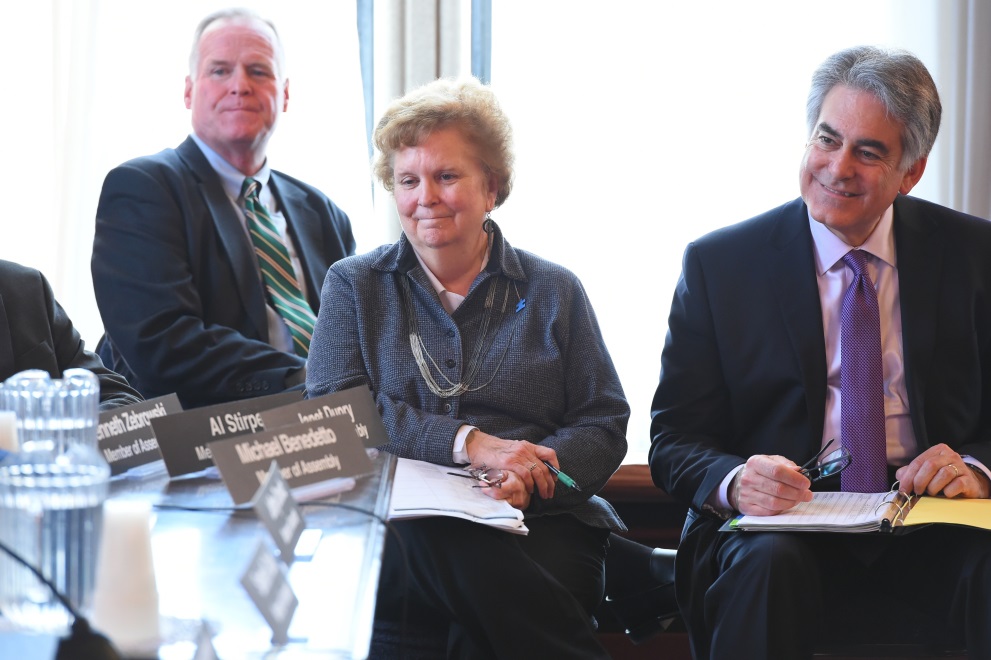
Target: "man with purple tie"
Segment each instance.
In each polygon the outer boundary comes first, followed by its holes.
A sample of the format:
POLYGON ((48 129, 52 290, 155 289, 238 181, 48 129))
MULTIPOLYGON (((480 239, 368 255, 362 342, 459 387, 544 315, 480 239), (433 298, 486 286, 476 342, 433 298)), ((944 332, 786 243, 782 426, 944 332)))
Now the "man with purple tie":
POLYGON ((814 73, 807 105, 809 136, 799 173, 801 197, 747 221, 714 232, 688 245, 672 305, 660 379, 652 407, 651 471, 656 484, 690 507, 678 554, 677 591, 696 658, 805 658, 817 645, 858 624, 841 619, 853 602, 879 594, 896 600, 902 612, 935 621, 975 657, 991 657, 991 533, 939 525, 903 535, 720 532, 724 520, 737 513, 772 515, 811 499, 815 488, 883 492, 897 479, 902 491, 961 498, 989 498, 991 485, 991 223, 907 196, 922 176, 939 127, 942 104, 926 67, 910 53, 858 46, 830 56, 814 73), (833 439, 852 454, 852 463, 838 475, 811 483, 798 467, 833 439))

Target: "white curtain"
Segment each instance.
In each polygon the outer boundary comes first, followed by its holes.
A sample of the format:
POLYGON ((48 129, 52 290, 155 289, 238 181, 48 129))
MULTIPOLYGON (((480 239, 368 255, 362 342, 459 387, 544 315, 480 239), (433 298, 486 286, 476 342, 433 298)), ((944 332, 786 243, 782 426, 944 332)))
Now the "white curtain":
MULTIPOLYGON (((440 77, 456 77, 470 74, 470 0, 374 0, 374 118, 376 123, 390 102, 410 90, 440 77)), ((376 181, 375 188, 375 206, 377 223, 386 233, 384 242, 393 242, 399 235, 400 229, 392 198, 376 181)))
MULTIPOLYGON (((182 98, 193 32, 199 20, 212 11, 232 5, 228 0, 173 0, 167 3, 138 0, 54 0, 16 4, 1 51, 12 70, 8 99, 1 116, 8 133, 3 173, 8 211, 4 241, 0 242, 0 257, 40 268, 50 279, 57 296, 91 347, 102 333, 102 323, 95 305, 89 268, 95 213, 103 179, 109 169, 129 159, 178 145, 192 129, 182 98)), ((289 110, 281 119, 268 149, 271 165, 322 189, 351 216, 360 249, 368 249, 382 241, 372 213, 354 1, 312 2, 305 0, 260 0, 239 3, 274 21, 284 43, 290 87, 289 110)))
POLYGON ((938 148, 944 166, 937 171, 940 186, 938 201, 956 209, 985 218, 991 217, 991 75, 991 39, 991 4, 983 0, 956 0, 942 3, 934 26, 939 47, 939 56, 935 76, 939 85, 944 108, 944 119, 938 148))

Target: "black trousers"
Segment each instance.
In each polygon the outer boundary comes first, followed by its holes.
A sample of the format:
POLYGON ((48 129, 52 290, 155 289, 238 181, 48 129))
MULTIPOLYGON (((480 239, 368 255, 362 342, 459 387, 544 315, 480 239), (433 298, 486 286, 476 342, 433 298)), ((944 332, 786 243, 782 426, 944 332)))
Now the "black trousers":
MULTIPOLYGON (((991 534, 985 531, 952 526, 932 526, 900 535, 793 533, 712 533, 712 553, 707 552, 706 566, 693 567, 693 575, 702 578, 678 586, 695 659, 798 659, 810 657, 814 644, 850 638, 858 629, 876 632, 896 617, 918 612, 944 626, 950 637, 964 642, 972 658, 991 658, 991 534), (889 607, 889 611, 870 611, 864 603, 900 602, 900 608, 889 607)), ((679 556, 679 562, 692 559, 679 556)))
POLYGON ((608 658, 595 636, 595 625, 591 615, 602 600, 604 588, 604 561, 609 531, 584 525, 567 514, 526 519, 529 535, 520 536, 454 518, 434 517, 392 523, 401 543, 390 534, 387 539, 377 600, 376 619, 396 623, 405 617, 410 626, 425 624, 448 629, 447 656, 453 658, 608 658))

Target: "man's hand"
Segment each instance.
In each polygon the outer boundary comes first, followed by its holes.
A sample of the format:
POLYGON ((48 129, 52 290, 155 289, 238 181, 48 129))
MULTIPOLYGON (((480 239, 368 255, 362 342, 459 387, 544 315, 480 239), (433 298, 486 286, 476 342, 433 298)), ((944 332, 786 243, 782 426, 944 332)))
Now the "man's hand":
POLYGON ((737 473, 730 485, 728 499, 734 509, 748 515, 773 515, 786 511, 801 502, 807 502, 812 499, 811 482, 798 471, 798 466, 792 461, 781 456, 756 455, 749 458, 743 469, 737 473))
POLYGON ((991 498, 991 484, 986 476, 972 469, 964 462, 959 454, 945 444, 939 444, 928 449, 917 457, 908 465, 897 470, 896 477, 899 481, 899 491, 913 494, 942 495, 949 498, 991 498))

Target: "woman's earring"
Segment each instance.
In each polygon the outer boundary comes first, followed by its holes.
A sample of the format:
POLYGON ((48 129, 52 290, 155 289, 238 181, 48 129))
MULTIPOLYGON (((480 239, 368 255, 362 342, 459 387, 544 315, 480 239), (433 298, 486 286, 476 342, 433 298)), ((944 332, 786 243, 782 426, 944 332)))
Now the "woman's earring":
POLYGON ((486 216, 482 226, 483 232, 491 234, 494 230, 494 222, 491 216, 491 212, 486 212, 486 216))

